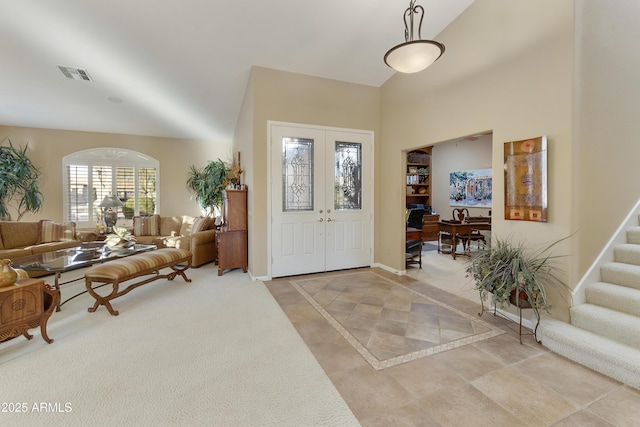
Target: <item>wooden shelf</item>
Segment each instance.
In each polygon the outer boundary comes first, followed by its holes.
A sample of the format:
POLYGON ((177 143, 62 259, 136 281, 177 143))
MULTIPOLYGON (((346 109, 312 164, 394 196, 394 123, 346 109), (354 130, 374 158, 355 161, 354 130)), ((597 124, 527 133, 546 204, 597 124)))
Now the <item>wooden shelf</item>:
POLYGON ((406 186, 406 208, 409 208, 411 204, 419 204, 430 205, 431 189, 431 146, 423 149, 411 151, 407 153, 406 186), (424 173, 425 168, 427 173, 424 173), (424 192, 420 193, 421 189, 424 192))

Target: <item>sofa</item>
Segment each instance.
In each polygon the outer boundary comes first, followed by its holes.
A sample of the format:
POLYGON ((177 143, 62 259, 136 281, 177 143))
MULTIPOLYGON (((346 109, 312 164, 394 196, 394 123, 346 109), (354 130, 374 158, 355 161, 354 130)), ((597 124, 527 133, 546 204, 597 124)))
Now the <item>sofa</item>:
POLYGON ((82 243, 80 238, 76 234, 76 228, 74 223, 58 224, 49 220, 42 220, 35 222, 0 221, 0 259, 6 258, 11 259, 68 248, 77 247, 82 243))
POLYGON ((214 221, 207 217, 193 217, 189 215, 165 217, 156 214, 148 217, 134 217, 132 232, 137 243, 155 245, 159 248, 165 248, 169 247, 186 249, 192 252, 192 267, 197 267, 217 259, 217 253, 214 221))

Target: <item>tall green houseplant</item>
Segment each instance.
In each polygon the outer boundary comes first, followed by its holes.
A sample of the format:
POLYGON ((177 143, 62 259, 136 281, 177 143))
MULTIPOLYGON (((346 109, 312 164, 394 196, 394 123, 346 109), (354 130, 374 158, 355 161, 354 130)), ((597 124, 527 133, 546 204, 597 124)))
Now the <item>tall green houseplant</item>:
POLYGON ((193 194, 200 207, 209 215, 214 215, 220 212, 223 201, 223 191, 228 181, 227 177, 228 169, 225 163, 222 160, 218 159, 214 161, 209 161, 205 168, 199 169, 191 165, 187 180, 187 187, 193 194))
POLYGON ((3 220, 11 220, 12 216, 10 211, 12 207, 16 211, 17 215, 16 220, 19 221, 25 213, 29 212, 34 213, 38 212, 41 208, 44 197, 39 188, 39 180, 41 173, 26 155, 28 144, 23 148, 18 148, 14 147, 10 140, 6 139, 0 147, 0 218, 3 220), (9 145, 3 145, 6 140, 9 145))

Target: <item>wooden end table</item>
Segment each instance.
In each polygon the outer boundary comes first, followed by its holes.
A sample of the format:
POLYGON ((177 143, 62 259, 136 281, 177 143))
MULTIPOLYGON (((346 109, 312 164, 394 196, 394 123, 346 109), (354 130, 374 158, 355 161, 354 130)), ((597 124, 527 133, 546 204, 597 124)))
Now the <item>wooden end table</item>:
POLYGON ((57 305, 60 295, 59 291, 52 288, 41 279, 22 279, 15 284, 0 288, 0 342, 23 335, 28 339, 34 338, 27 330, 40 326, 42 338, 48 343, 55 341, 48 337, 46 329, 47 322, 57 305))

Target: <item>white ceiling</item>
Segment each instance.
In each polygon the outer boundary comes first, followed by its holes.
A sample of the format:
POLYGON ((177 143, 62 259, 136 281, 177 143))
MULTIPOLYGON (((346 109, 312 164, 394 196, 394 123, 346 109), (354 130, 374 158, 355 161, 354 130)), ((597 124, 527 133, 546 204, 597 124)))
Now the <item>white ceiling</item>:
MULTIPOLYGON (((322 0, 316 1, 274 0, 47 0, 0 0, 0 123, 5 125, 200 139, 230 143, 250 71, 253 65, 380 87, 394 72, 383 63, 384 52, 404 40, 403 13, 410 3, 406 0, 322 0), (69 80, 58 69, 59 65, 86 69, 94 81, 69 80)), ((422 32, 422 39, 433 39, 474 0, 418 0, 426 11, 422 32)))

